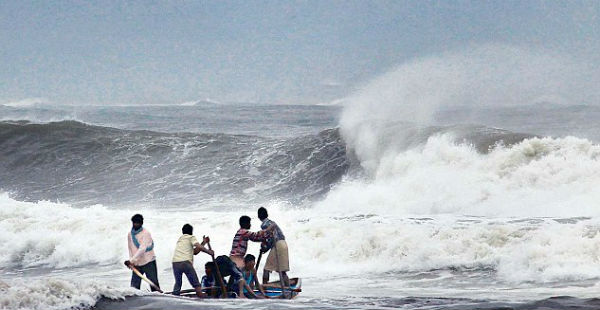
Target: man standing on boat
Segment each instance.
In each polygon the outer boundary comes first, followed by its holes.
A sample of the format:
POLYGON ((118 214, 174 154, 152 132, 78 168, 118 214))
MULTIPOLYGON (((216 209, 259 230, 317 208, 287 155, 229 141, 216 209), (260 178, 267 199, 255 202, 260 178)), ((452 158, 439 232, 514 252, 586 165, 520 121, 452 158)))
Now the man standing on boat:
POLYGON ((261 228, 262 230, 267 232, 268 236, 266 240, 261 246, 261 250, 263 253, 270 250, 263 272, 263 284, 268 283, 269 277, 271 271, 279 272, 285 286, 289 286, 289 279, 286 272, 289 271, 289 260, 288 249, 283 232, 275 222, 269 219, 267 210, 263 207, 258 209, 258 218, 262 221, 261 228))
POLYGON ((251 225, 251 221, 250 217, 243 215, 239 220, 240 229, 236 233, 233 240, 232 245, 232 249, 230 253, 230 258, 240 270, 245 266, 244 260, 247 250, 248 241, 261 242, 266 241, 266 231, 250 232, 251 225))
POLYGON ((202 292, 201 284, 193 265, 193 256, 201 252, 207 253, 212 256, 215 255, 213 251, 204 247, 210 241, 209 237, 205 236, 204 235, 202 243, 199 243, 197 239, 193 234, 193 227, 189 224, 185 224, 182 228, 182 235, 177 241, 174 255, 172 260, 172 264, 175 282, 172 294, 179 296, 182 284, 182 275, 185 274, 193 288, 194 288, 198 297, 207 297, 206 294, 202 292))
MULTIPOLYGON (((154 246, 153 240, 149 231, 142 227, 143 223, 143 216, 140 214, 135 214, 131 219, 132 223, 132 227, 131 231, 128 235, 129 260, 124 263, 128 266, 133 264, 140 273, 144 275, 158 287, 159 287, 159 283, 157 273, 157 268, 155 259, 154 246)), ((132 272, 131 282, 131 286, 140 290, 141 282, 141 278, 134 272, 132 272)), ((158 289, 154 287, 150 287, 152 291, 157 291, 158 289)))

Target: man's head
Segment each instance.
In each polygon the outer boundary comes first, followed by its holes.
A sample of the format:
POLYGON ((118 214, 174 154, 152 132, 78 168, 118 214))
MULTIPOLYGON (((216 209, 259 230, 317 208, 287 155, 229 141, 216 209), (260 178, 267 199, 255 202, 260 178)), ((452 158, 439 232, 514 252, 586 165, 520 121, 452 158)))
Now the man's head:
POLYGON ((183 234, 192 235, 193 233, 193 227, 189 224, 185 224, 182 228, 182 232, 183 234))
POLYGON ((255 263, 255 258, 252 254, 248 254, 244 257, 244 261, 246 269, 250 269, 254 267, 255 263))
POLYGON ((250 217, 243 215, 245 216, 241 216, 239 220, 240 227, 246 229, 250 229, 251 225, 251 221, 250 217))
POLYGON ((215 266, 214 262, 207 262, 205 265, 205 272, 208 277, 211 277, 213 273, 215 266))
POLYGON ((268 213, 266 209, 267 208, 261 207, 258 210, 258 217, 261 221, 267 218, 268 218, 268 213))
POLYGON ((144 220, 142 215, 140 214, 135 214, 131 219, 133 228, 137 230, 138 229, 143 226, 143 220, 144 220))

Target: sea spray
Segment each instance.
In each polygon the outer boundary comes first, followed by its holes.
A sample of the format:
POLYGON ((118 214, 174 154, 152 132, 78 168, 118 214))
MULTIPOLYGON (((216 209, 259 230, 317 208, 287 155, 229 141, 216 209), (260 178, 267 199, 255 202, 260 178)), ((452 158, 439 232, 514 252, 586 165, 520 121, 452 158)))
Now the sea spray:
MULTIPOLYGON (((387 124, 405 121, 430 126, 439 110, 457 108, 466 110, 483 107, 493 107, 520 106, 538 103, 550 103, 566 105, 581 104, 600 105, 600 92, 596 86, 600 81, 600 70, 587 65, 589 57, 583 57, 563 52, 496 44, 477 45, 436 55, 418 58, 403 64, 385 74, 372 80, 346 99, 340 122, 342 134, 349 148, 356 153, 364 167, 370 170, 376 169, 380 157, 389 152, 398 152, 397 147, 413 137, 413 131, 390 131, 387 124)), ((478 118, 477 124, 491 126, 484 118, 478 118)))

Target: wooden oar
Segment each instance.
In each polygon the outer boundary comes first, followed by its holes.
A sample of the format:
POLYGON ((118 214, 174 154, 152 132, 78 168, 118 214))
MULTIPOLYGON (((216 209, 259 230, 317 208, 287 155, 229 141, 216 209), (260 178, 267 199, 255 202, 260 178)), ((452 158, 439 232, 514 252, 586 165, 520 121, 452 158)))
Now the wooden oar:
MULTIPOLYGON (((259 254, 256 265, 255 264, 255 268, 257 279, 258 277, 258 272, 262 256, 263 253, 262 248, 259 250, 259 254)), ((258 283, 259 286, 262 284, 258 283)), ((267 297, 266 295, 265 297, 267 297)))
MULTIPOLYGON (((221 292, 222 290, 221 298, 227 298, 227 293, 225 285, 223 281, 223 277, 221 276, 220 269, 215 260, 214 251, 213 254, 211 256, 213 263, 215 267, 216 271, 220 286, 221 286, 221 292)), ((207 244, 207 245, 210 251, 211 250, 212 252, 212 248, 209 241, 207 244)))
POLYGON ((258 270, 261 261, 262 255, 263 253, 261 249, 259 252, 259 256, 257 260, 257 262, 255 266, 255 269, 258 275, 258 272, 259 268, 258 270))
MULTIPOLYGON (((196 289, 185 289, 180 291, 180 294, 195 293, 196 293, 196 289)), ((220 286, 210 286, 208 287, 202 287, 203 290, 220 289, 220 286)), ((171 294, 174 292, 167 292, 164 294, 171 294)))
POLYGON ((155 284, 140 272, 134 265, 130 263, 131 264, 125 264, 128 268, 132 270, 135 274, 143 280, 147 282, 150 286, 156 290, 161 293, 163 293, 163 291, 155 284))

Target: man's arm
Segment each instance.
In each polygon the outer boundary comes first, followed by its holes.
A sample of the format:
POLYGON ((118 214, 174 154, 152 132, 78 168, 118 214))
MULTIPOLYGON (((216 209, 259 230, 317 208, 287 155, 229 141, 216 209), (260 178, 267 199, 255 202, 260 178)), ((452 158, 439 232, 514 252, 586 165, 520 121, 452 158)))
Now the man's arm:
POLYGON ((135 265, 142 254, 145 253, 146 249, 151 245, 151 242, 147 242, 152 240, 145 240, 147 239, 143 236, 140 237, 138 237, 138 240, 140 244, 139 248, 137 250, 134 255, 130 258, 130 262, 131 262, 135 265))
POLYGON ((249 295, 255 298, 257 298, 259 299, 264 297, 257 296, 246 282, 242 279, 241 281, 240 279, 239 294, 238 298, 245 298, 243 291, 244 287, 245 288, 249 295))
POLYGON ((248 232, 247 235, 248 240, 250 240, 256 242, 261 242, 266 240, 267 238, 267 237, 264 231, 259 231, 257 232, 248 232))
POLYGON ((268 227, 263 230, 270 233, 272 232, 278 227, 276 223, 272 222, 271 223, 268 227))
POLYGON ((264 238, 262 244, 261 242, 261 247, 260 251, 264 253, 271 249, 272 245, 272 240, 270 241, 268 240, 272 237, 274 237, 274 231, 277 227, 277 224, 273 222, 270 222, 269 226, 268 226, 260 232, 264 232, 264 238))
POLYGON ((269 298, 264 290, 262 286, 258 280, 256 269, 252 271, 253 275, 253 280, 256 287, 261 293, 265 298, 269 298))
MULTIPOLYGON (((128 233, 127 238, 128 254, 132 252, 133 250, 132 246, 132 242, 130 242, 131 235, 129 234, 128 233)), ((132 258, 130 257, 129 256, 128 260, 124 261, 125 265, 129 267, 129 266, 131 263, 130 259, 132 258)))
POLYGON ((196 255, 201 252, 207 253, 208 254, 212 256, 214 255, 214 251, 210 250, 211 249, 206 249, 203 245, 197 242, 194 245, 194 255, 196 255))

